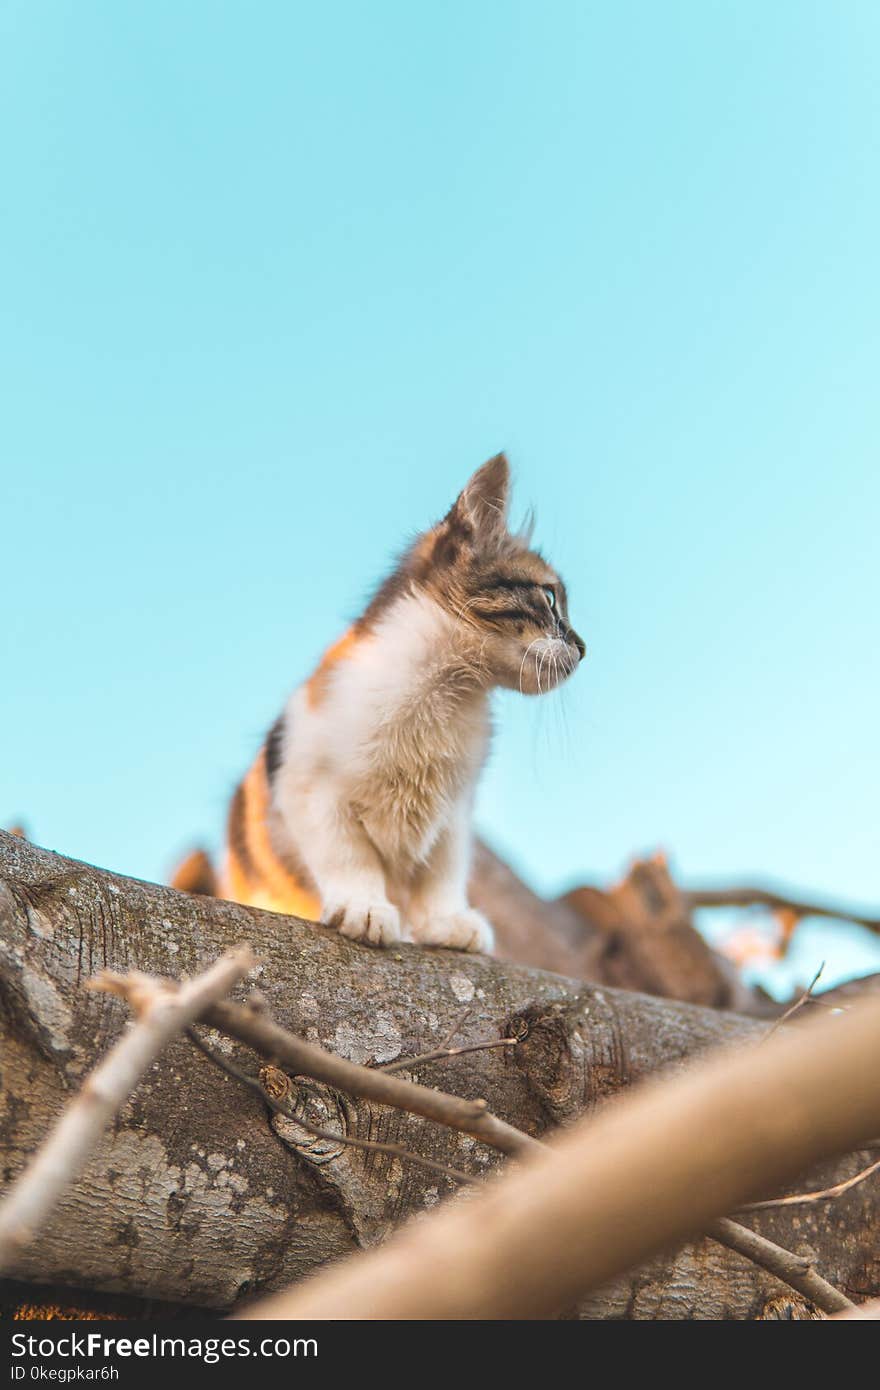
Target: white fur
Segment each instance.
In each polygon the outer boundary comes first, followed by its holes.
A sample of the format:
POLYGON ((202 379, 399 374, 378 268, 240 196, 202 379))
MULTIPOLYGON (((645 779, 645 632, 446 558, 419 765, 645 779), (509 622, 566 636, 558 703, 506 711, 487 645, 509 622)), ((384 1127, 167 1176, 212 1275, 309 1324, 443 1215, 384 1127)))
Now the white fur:
POLYGON ((486 951, 492 948, 492 931, 487 921, 467 904, 472 793, 486 754, 490 730, 487 684, 460 624, 423 593, 397 598, 377 624, 330 671, 320 703, 313 709, 305 686, 295 691, 288 704, 283 758, 273 786, 272 833, 279 848, 289 847, 308 869, 320 891, 323 921, 335 921, 343 935, 387 945, 409 936, 425 944, 486 951))

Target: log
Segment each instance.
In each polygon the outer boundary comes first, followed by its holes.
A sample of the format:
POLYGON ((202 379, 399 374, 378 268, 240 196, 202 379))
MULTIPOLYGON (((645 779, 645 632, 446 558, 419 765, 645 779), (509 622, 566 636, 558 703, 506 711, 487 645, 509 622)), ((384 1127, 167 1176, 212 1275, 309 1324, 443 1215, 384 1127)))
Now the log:
MULTIPOLYGON (((353 1061, 382 1065, 436 1049, 457 1026, 456 1043, 515 1035, 520 1044, 422 1064, 412 1078, 471 1099, 484 1098, 497 1116, 537 1137, 610 1099, 633 1082, 712 1048, 756 1037, 767 1026, 749 1018, 594 985, 483 957, 406 947, 380 952, 293 919, 120 877, 52 854, 0 832, 0 1026, 2 1030, 2 1110, 0 1122, 4 1185, 20 1171, 91 1067, 119 1036, 128 1018, 123 1002, 83 987, 100 968, 192 977, 228 948, 249 941, 260 959, 258 983, 279 1023, 353 1061)), ((395 1158, 332 1144, 270 1115, 259 1099, 220 1075, 182 1039, 159 1058, 33 1246, 24 1248, 7 1274, 20 1282, 102 1291, 225 1311, 301 1278, 325 1262, 376 1244, 409 1216, 429 1209, 453 1191, 452 1181, 395 1158)), ((810 1305, 743 1258, 704 1238, 658 1257, 583 1300, 573 1315, 590 1318, 811 1316, 810 1305)), ((828 1203, 750 1213, 748 1224, 789 1249, 814 1254, 821 1273, 856 1301, 880 1292, 875 1261, 880 1212, 877 1183, 868 1180, 828 1203)), ((471 1137, 313 1082, 299 1088, 329 1130, 393 1143, 480 1176, 500 1160, 471 1137)), ((846 1179, 871 1160, 862 1152, 805 1173, 802 1186, 817 1190, 846 1179)), ((254 1054, 209 1033, 210 1040, 256 1074, 254 1054)))

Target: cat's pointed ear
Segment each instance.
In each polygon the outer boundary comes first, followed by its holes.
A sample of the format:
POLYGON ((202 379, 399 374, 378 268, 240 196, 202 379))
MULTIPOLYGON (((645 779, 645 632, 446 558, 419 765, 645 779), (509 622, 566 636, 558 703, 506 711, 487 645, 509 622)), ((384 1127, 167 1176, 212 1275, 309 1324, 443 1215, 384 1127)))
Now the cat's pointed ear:
POLYGON ((507 533, 507 518, 510 488, 510 470, 506 455, 499 453, 482 465, 473 475, 457 499, 450 513, 450 517, 455 517, 459 522, 468 524, 477 536, 484 541, 499 538, 507 533))

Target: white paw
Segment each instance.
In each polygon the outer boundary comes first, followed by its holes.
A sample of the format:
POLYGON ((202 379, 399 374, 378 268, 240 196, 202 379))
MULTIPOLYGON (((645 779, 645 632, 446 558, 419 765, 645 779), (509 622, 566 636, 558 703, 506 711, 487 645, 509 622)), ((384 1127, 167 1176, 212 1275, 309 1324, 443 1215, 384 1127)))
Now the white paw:
POLYGON ((388 902, 378 903, 356 899, 337 906, 329 906, 324 914, 327 924, 339 930, 340 934, 352 940, 365 941, 373 945, 390 946, 401 941, 401 921, 398 909, 388 902))
POLYGON ((454 914, 432 918, 422 925, 417 934, 417 939, 423 946, 445 947, 487 954, 491 952, 494 942, 493 930, 486 918, 479 911, 467 908, 454 914))

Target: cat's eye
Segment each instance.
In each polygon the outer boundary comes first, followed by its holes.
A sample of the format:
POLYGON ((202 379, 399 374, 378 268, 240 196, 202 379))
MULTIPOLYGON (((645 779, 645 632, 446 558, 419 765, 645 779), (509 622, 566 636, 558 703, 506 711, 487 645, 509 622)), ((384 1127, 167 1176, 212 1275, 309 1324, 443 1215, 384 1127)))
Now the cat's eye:
POLYGON ((556 612, 556 597, 555 590, 549 586, 544 586, 543 591, 551 611, 552 612, 556 612))

